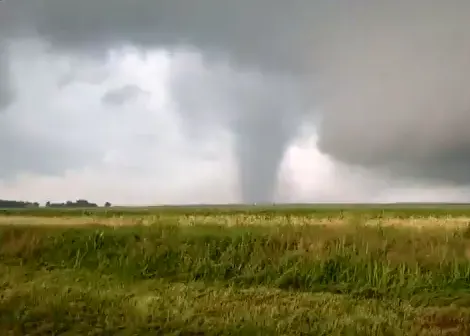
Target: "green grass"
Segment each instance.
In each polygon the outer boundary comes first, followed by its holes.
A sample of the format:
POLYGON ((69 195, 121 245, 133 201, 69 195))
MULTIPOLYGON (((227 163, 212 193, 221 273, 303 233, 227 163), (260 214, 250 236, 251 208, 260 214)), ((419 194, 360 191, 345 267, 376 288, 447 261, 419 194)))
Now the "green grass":
POLYGON ((153 225, 125 227, 86 226, 78 227, 20 226, 0 226, 0 334, 23 335, 173 335, 470 335, 470 229, 437 227, 428 228, 365 226, 356 218, 350 225, 246 225, 229 227, 209 224, 184 226, 159 221, 153 225))
MULTIPOLYGON (((429 314, 426 310, 415 308, 398 300, 357 299, 338 294, 290 292, 264 287, 246 289, 203 284, 199 282, 185 283, 170 282, 159 279, 130 284, 124 284, 108 277, 98 277, 91 272, 65 271, 36 272, 27 275, 18 272, 13 277, 10 273, 0 309, 1 332, 15 330, 18 335, 63 333, 76 334, 124 334, 152 335, 159 334, 200 335, 207 334, 264 335, 297 334, 324 335, 341 334, 348 331, 352 334, 363 331, 371 335, 393 333, 418 327, 419 317, 424 321, 429 314)), ((432 311, 443 314, 438 308, 432 311)))

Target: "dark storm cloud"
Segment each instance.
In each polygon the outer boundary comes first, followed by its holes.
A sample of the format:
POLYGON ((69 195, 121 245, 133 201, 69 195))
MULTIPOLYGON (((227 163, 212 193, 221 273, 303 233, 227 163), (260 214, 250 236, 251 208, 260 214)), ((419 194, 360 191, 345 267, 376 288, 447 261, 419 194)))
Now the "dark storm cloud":
POLYGON ((321 78, 329 85, 321 98, 323 102, 323 121, 320 125, 320 149, 345 162, 387 170, 396 175, 407 175, 465 183, 470 182, 470 135, 466 126, 470 121, 470 23, 466 18, 470 3, 461 1, 445 2, 410 2, 410 6, 389 6, 391 10, 386 16, 385 11, 373 12, 369 19, 361 21, 362 29, 357 28, 342 32, 341 38, 343 45, 338 44, 338 53, 333 57, 321 78))
MULTIPOLYGON (((310 112, 306 110, 295 113, 285 104, 283 95, 275 88, 267 94, 271 87, 269 81, 287 75, 301 83, 308 82, 308 97, 319 106, 321 122, 318 126, 320 149, 338 160, 367 167, 386 169, 399 174, 436 178, 467 183, 470 179, 469 169, 470 135, 466 128, 470 121, 470 75, 470 1, 406 0, 388 1, 366 0, 349 1, 221 0, 138 0, 132 1, 112 0, 16 0, 7 2, 9 17, 1 26, 5 35, 38 36, 48 41, 56 50, 68 53, 85 53, 103 57, 108 49, 128 44, 144 47, 154 46, 194 48, 202 52, 210 70, 214 61, 229 61, 233 70, 260 72, 269 79, 258 84, 263 88, 252 92, 261 92, 254 101, 265 99, 263 104, 249 102, 252 98, 234 99, 237 95, 226 98, 232 105, 229 110, 236 122, 225 123, 240 140, 237 151, 243 180, 255 190, 259 186, 252 186, 266 177, 262 169, 254 170, 261 160, 278 162, 288 141, 295 135, 296 127, 290 128, 286 136, 284 122, 292 115, 298 116, 310 112), (250 155, 241 143, 250 138, 250 155), (248 172, 249 178, 243 177, 243 171, 248 172), (262 158, 265 152, 272 153, 262 158)), ((219 110, 201 120, 220 120, 219 110)), ((263 197, 253 193, 253 199, 263 197)), ((261 195, 270 193, 267 189, 261 195)))
POLYGON ((197 2, 186 0, 165 1, 161 0, 138 0, 131 2, 123 0, 80 1, 64 0, 40 0, 32 2, 28 0, 18 0, 10 4, 12 15, 16 14, 21 19, 11 24, 23 27, 30 25, 31 29, 57 47, 80 52, 84 50, 98 54, 108 48, 128 44, 144 46, 191 46, 203 50, 210 56, 221 55, 255 68, 267 66, 273 69, 298 68, 305 66, 307 59, 295 50, 300 50, 311 34, 312 19, 322 14, 316 12, 324 7, 321 3, 315 4, 308 0, 298 1, 297 7, 280 0, 259 0, 255 2, 247 0, 236 1, 222 0, 201 0, 197 2))

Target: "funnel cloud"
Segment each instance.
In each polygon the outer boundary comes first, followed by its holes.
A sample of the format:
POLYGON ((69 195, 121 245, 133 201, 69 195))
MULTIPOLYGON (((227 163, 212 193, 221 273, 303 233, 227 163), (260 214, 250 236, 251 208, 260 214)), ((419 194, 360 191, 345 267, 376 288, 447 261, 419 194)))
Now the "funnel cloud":
POLYGON ((185 127, 195 139, 209 136, 213 128, 220 127, 231 130, 234 151, 238 160, 238 167, 241 197, 246 203, 268 203, 273 201, 276 191, 279 169, 285 151, 295 138, 301 124, 302 116, 306 110, 302 88, 298 79, 250 72, 234 71, 226 63, 211 67, 197 56, 189 54, 181 59, 169 81, 173 99, 177 104, 177 111, 181 116, 185 127), (195 125, 201 126, 195 130, 195 125))
MULTIPOLYGON (((466 129, 470 123, 470 2, 462 0, 333 1, 231 0, 136 0, 131 2, 122 0, 17 0, 0 3, 0 42, 11 39, 40 39, 56 54, 93 57, 105 64, 108 51, 131 46, 144 50, 159 48, 168 50, 182 67, 170 79, 171 97, 190 137, 209 137, 218 128, 232 133, 234 152, 238 161, 241 194, 245 202, 271 202, 275 196, 278 170, 286 149, 297 136, 300 125, 315 121, 319 148, 332 158, 345 164, 402 177, 467 185, 470 181, 470 132, 466 129)), ((0 108, 13 100, 11 83, 8 79, 8 57, 0 43, 0 108)), ((125 103, 123 91, 105 99, 115 105, 125 103)))

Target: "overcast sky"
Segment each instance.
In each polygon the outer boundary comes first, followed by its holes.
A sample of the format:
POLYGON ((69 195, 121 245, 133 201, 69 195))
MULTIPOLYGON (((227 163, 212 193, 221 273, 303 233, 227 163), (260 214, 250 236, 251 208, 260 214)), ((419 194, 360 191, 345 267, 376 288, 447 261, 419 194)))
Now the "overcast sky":
POLYGON ((129 204, 263 202, 319 202, 468 201, 470 176, 470 40, 469 2, 461 0, 333 1, 229 0, 137 0, 133 2, 121 0, 6 0, 0 3, 0 197, 46 202, 83 198, 102 203, 129 204))

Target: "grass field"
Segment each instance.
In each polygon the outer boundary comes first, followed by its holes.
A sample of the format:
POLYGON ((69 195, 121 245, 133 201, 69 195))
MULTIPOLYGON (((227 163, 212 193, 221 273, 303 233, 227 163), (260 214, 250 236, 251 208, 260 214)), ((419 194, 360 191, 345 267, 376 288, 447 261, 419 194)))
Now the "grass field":
POLYGON ((306 207, 212 207, 56 210, 52 209, 0 210, 0 335, 470 335, 470 207, 462 205, 434 206, 306 207))

